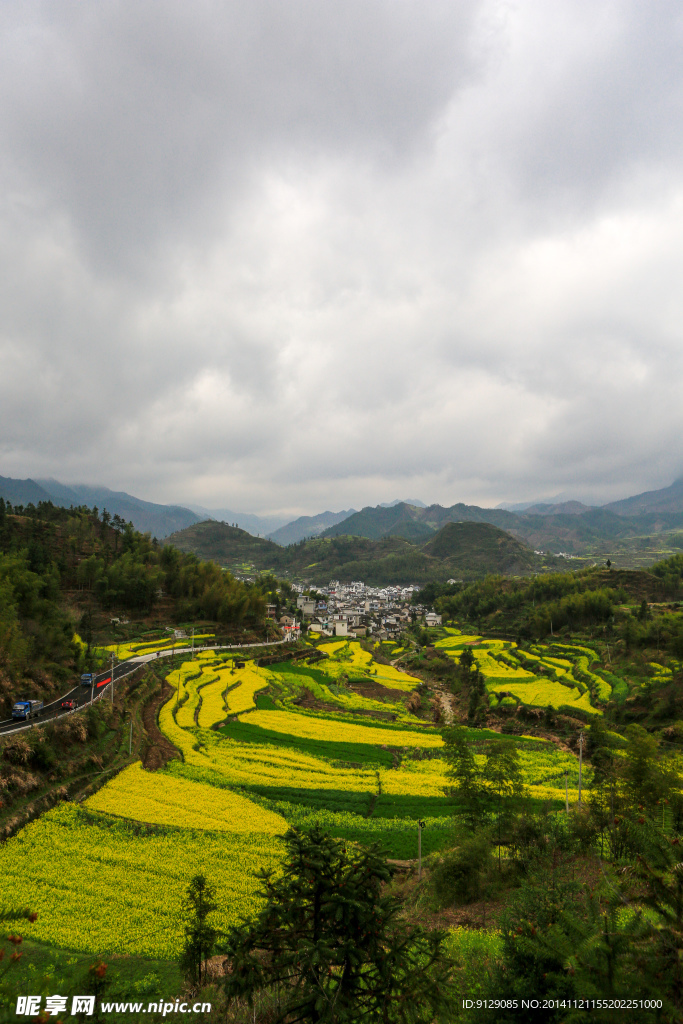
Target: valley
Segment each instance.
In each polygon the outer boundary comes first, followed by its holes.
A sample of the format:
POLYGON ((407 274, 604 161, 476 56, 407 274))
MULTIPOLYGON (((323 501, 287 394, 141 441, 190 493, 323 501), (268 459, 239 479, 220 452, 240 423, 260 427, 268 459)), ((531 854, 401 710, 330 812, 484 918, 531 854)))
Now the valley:
MULTIPOLYGON (((225 935, 265 906, 255 871, 280 871, 288 831, 321 827, 334 840, 362 851, 377 843, 395 874, 390 889, 400 904, 401 920, 445 928, 455 987, 474 977, 482 954, 497 986, 514 984, 509 933, 521 900, 537 901, 551 880, 578 901, 588 880, 630 864, 645 841, 671 844, 683 825, 683 684, 683 555, 642 570, 595 568, 571 572, 536 571, 523 544, 489 523, 449 523, 419 548, 404 539, 331 538, 310 542, 337 553, 405 543, 428 563, 467 567, 471 579, 448 585, 439 573, 422 587, 374 590, 366 625, 354 636, 323 636, 319 607, 333 608, 339 622, 361 584, 318 591, 265 574, 242 582, 210 561, 134 533, 115 530, 93 514, 40 507, 27 515, 4 511, 0 565, 5 596, 2 656, 4 692, 57 693, 82 666, 149 657, 139 670, 66 721, 47 722, 1 740, 2 904, 11 907, 18 891, 30 914, 20 925, 27 956, 13 968, 14 987, 27 984, 30 965, 46 964, 71 986, 95 957, 107 964, 109 991, 150 993, 162 983, 183 989, 184 892, 199 871, 216 891, 215 926, 225 935), (273 607, 308 624, 306 633, 276 649, 263 646, 280 628, 264 612, 273 607), (486 573, 491 558, 527 572, 486 573), (56 622, 69 639, 60 649, 48 642, 56 622), (231 650, 199 649, 201 643, 257 644, 231 650), (31 642, 30 622, 43 625, 31 642)), ((269 557, 293 551, 219 524, 197 524, 198 537, 237 538, 244 559, 267 544, 269 557)), ((202 998, 222 1007, 222 982, 206 981, 202 998)), ((277 994, 264 992, 256 1019, 268 1021, 277 994)), ((627 875, 617 876, 625 899, 643 891, 627 875)), ((665 852, 658 878, 667 885, 673 853, 665 852)), ((643 935, 633 948, 641 953, 656 940, 643 935)), ((246 1022, 247 1008, 237 1004, 235 1020, 246 1022)))

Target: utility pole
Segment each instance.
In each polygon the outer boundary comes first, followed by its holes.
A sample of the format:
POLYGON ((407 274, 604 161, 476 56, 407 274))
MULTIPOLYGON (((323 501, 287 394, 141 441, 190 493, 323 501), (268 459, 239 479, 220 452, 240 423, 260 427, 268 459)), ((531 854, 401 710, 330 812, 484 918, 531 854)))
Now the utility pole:
POLYGON ((579 808, 581 808, 582 784, 582 756, 584 740, 583 732, 581 732, 579 738, 579 775, 578 798, 578 802, 579 808))
POLYGON ((425 826, 425 822, 419 819, 418 824, 418 880, 421 880, 422 868, 421 845, 421 831, 425 826))
POLYGON ((568 770, 565 770, 564 774, 565 776, 565 786, 566 808, 566 814, 568 815, 569 810, 568 799, 568 770))
POLYGON ((130 725, 129 740, 129 756, 133 755, 132 754, 132 740, 133 720, 132 711, 131 713, 130 725))
POLYGON ((114 652, 112 652, 111 659, 111 682, 110 689, 111 703, 113 706, 114 700, 114 652))

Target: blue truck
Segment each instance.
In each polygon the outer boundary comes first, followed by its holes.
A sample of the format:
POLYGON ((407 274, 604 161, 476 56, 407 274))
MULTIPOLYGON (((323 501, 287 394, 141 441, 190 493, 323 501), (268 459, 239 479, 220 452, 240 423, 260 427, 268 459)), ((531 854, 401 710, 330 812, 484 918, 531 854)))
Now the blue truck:
POLYGON ((82 686, 92 686, 95 679, 95 673, 83 673, 80 678, 80 682, 82 686))
POLYGON ((39 715, 43 708, 43 702, 38 700, 26 700, 24 701, 18 701, 13 705, 12 712, 12 719, 26 720, 39 715))

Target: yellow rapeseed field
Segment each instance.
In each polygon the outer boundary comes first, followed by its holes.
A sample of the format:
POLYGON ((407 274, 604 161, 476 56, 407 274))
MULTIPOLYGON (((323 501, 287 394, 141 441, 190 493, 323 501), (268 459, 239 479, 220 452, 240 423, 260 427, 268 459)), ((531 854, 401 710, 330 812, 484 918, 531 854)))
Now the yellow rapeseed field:
POLYGON ((592 707, 588 693, 581 694, 577 688, 565 686, 553 680, 541 680, 537 679, 527 683, 513 679, 492 685, 488 688, 493 691, 502 690, 507 690, 524 703, 530 706, 543 707, 548 706, 558 708, 565 705, 581 709, 593 714, 603 714, 600 710, 592 707))
POLYGON ((446 776, 446 762, 440 759, 428 760, 420 760, 404 759, 398 769, 380 769, 381 790, 383 794, 398 796, 440 797, 444 795, 445 788, 451 785, 446 776))
POLYGON ((417 687, 420 683, 419 679, 395 667, 378 664, 373 667, 373 678, 377 683, 390 689, 401 690, 407 692, 411 691, 417 687))
POLYGON ((474 650, 474 655, 478 669, 480 670, 486 679, 509 680, 534 680, 533 674, 521 667, 514 668, 493 658, 486 650, 474 650))
MULTIPOLYGON (((240 743, 221 737, 212 742, 215 733, 203 734, 208 742, 197 751, 191 748, 185 751, 185 764, 199 769, 207 780, 212 776, 217 783, 238 786, 258 785, 296 789, 377 793, 376 772, 369 768, 339 769, 324 759, 272 744, 240 743)), ((171 762, 168 770, 175 771, 175 763, 171 762)))
POLYGON ((363 650, 359 642, 351 642, 349 646, 351 657, 351 663, 354 667, 363 668, 369 667, 373 661, 372 653, 363 650))
POLYGON ((199 694, 201 701, 198 716, 198 723, 200 727, 209 728, 214 724, 225 719, 227 713, 223 694, 231 679, 228 670, 216 674, 214 680, 202 686, 199 694))
POLYGON ((464 647, 473 645, 481 641, 481 637, 477 635, 466 635, 458 633, 457 635, 447 636, 442 639, 435 642, 434 646, 447 651, 454 650, 459 654, 464 647))
MULTIPOLYGON (((369 769, 339 770, 323 759, 271 744, 241 743, 229 739, 211 730, 186 730, 177 725, 172 716, 172 704, 169 700, 161 709, 159 719, 161 729, 182 753, 185 763, 214 775, 217 784, 229 784, 239 786, 258 784, 293 788, 331 790, 346 790, 354 792, 376 792, 376 773, 369 769)), ((169 770, 174 770, 172 761, 169 770)))
MULTIPOLYGON (((110 653, 114 653, 119 661, 127 660, 132 657, 154 653, 158 651, 170 650, 174 649, 180 651, 192 647, 192 639, 187 637, 182 639, 168 639, 148 641, 134 641, 126 643, 108 645, 97 649, 110 653)), ((213 639, 216 634, 210 633, 208 634, 196 634, 194 638, 195 646, 208 639, 213 639)))
POLYGON ((337 654, 347 647, 347 641, 343 640, 341 641, 337 641, 326 643, 319 645, 319 649, 329 656, 337 654))
POLYGON ((39 913, 35 923, 22 922, 22 934, 66 949, 86 952, 92 956, 114 953, 154 957, 177 958, 182 945, 185 918, 181 905, 191 877, 203 872, 217 888, 218 911, 212 921, 222 930, 227 930, 245 914, 255 913, 261 905, 253 872, 260 867, 276 867, 283 853, 280 839, 274 835, 165 829, 140 834, 139 827, 110 816, 63 803, 22 829, 0 850, 0 902, 14 907, 19 892, 22 904, 39 913))
POLYGON ((238 685, 233 689, 229 690, 226 696, 227 714, 236 715, 251 709, 255 708, 255 696, 257 692, 266 688, 272 679, 272 675, 265 669, 256 666, 248 662, 244 670, 236 670, 235 679, 239 680, 238 685))
POLYGON ((215 674, 207 676, 205 668, 190 661, 185 663, 168 675, 167 680, 175 688, 175 694, 172 700, 179 703, 176 714, 178 723, 185 728, 194 726, 195 713, 198 702, 198 687, 208 682, 211 678, 215 678, 215 674))
MULTIPOLYGON (((403 828, 414 832, 417 812, 447 832, 450 808, 443 797, 452 789, 444 758, 420 756, 422 750, 441 754, 442 736, 406 712, 406 697, 421 681, 404 671, 378 664, 357 640, 338 640, 320 647, 330 657, 314 664, 259 668, 251 661, 241 670, 212 651, 200 654, 167 676, 174 691, 159 712, 159 727, 183 756, 156 773, 146 772, 138 762, 114 777, 82 806, 62 804, 25 828, 0 849, 0 901, 23 904, 39 912, 38 921, 26 927, 26 935, 90 955, 135 953, 152 957, 176 957, 183 939, 181 903, 189 879, 201 871, 216 885, 219 906, 214 925, 226 932, 241 916, 254 914, 260 906, 253 871, 278 864, 287 821, 324 820, 355 841, 388 840, 403 828), (352 691, 347 682, 365 678, 403 694, 388 694, 385 702, 352 691), (392 712, 400 728, 388 728, 371 719, 349 720, 357 710, 392 712), (306 687, 328 712, 304 713, 295 702, 306 687), (219 732, 209 727, 231 716, 264 730, 261 743, 258 731, 235 726, 219 732), (256 709, 256 693, 270 686, 279 710, 256 709), (388 754, 374 755, 370 747, 403 749, 394 768, 388 754), (323 754, 306 754, 307 740, 320 741, 323 754), (343 761, 335 761, 335 743, 347 743, 343 761), (397 815, 393 824, 378 816, 386 812, 397 815)), ((535 706, 568 704, 591 711, 588 694, 526 671, 539 663, 528 655, 514 668, 515 644, 467 636, 452 630, 437 645, 454 660, 469 643, 491 690, 506 689, 535 706)), ((564 801, 563 770, 570 770, 570 800, 575 804, 575 757, 539 744, 521 750, 524 779, 530 796, 559 803, 564 801)), ((542 659, 571 682, 571 661, 542 659)), ((576 670, 586 672, 586 654, 574 659, 576 670)), ((475 762, 481 767, 485 756, 479 751, 475 762)))
POLYGON ((258 710, 240 719, 269 730, 287 735, 310 739, 320 739, 339 742, 368 744, 380 746, 433 748, 443 746, 442 735, 433 731, 413 731, 382 728, 351 723, 309 715, 303 715, 285 711, 258 710))
POLYGON ((144 770, 140 762, 135 762, 123 771, 87 800, 85 806, 95 810, 146 823, 178 826, 187 828, 238 833, 261 833, 278 836, 286 831, 286 825, 282 817, 257 805, 245 797, 225 789, 174 777, 163 772, 149 772, 144 770))

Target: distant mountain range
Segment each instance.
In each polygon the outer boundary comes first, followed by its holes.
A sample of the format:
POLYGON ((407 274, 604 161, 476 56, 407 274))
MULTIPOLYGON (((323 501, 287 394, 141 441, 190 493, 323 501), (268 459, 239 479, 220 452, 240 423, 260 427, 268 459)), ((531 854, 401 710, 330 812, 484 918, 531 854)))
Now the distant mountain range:
POLYGON ((415 507, 426 508, 426 504, 418 499, 395 499, 394 501, 386 503, 380 503, 380 507, 385 508, 390 508, 402 503, 417 506, 415 507))
POLYGON ((269 540, 254 537, 242 530, 219 522, 208 521, 191 526, 168 537, 166 541, 182 550, 216 562, 242 575, 270 572, 310 581, 322 586, 334 578, 343 581, 362 580, 371 585, 405 585, 447 580, 450 576, 461 579, 475 579, 488 573, 525 574, 540 566, 541 560, 522 542, 492 525, 482 522, 448 523, 421 546, 398 536, 385 536, 377 540, 346 536, 309 539, 300 544, 283 547, 269 540))
POLYGON ((95 487, 84 485, 65 485, 51 479, 34 481, 0 477, 0 496, 14 505, 37 504, 41 501, 50 501, 56 505, 65 507, 85 505, 91 508, 106 509, 111 515, 118 514, 127 522, 131 521, 136 529, 161 539, 176 531, 201 521, 201 517, 185 507, 172 505, 163 505, 145 501, 124 492, 116 492, 104 487, 95 487))
POLYGON ((513 513, 503 510, 478 508, 460 503, 448 508, 437 505, 422 507, 405 503, 388 506, 366 507, 323 533, 324 538, 345 535, 365 537, 376 540, 386 536, 397 536, 414 541, 426 540, 432 536, 448 522, 469 521, 487 522, 503 529, 516 525, 518 517, 513 513))
MULTIPOLYGON (((320 535, 329 528, 338 525, 353 515, 357 514, 355 508, 336 513, 328 511, 314 516, 302 516, 297 519, 282 526, 278 529, 273 528, 266 536, 277 543, 285 546, 306 539, 320 535)), ((425 509, 425 504, 417 499, 412 499, 402 502, 399 498, 389 503, 383 503, 377 507, 386 508, 392 508, 400 504, 408 504, 425 509)), ((236 520, 239 526, 244 524, 236 520)), ((242 527, 248 529, 247 525, 242 527)))
POLYGON ((562 551, 574 554, 586 554, 597 544, 647 536, 683 528, 683 478, 664 489, 648 492, 599 507, 591 507, 577 501, 566 501, 556 504, 539 503, 516 512, 501 508, 489 509, 459 503, 447 508, 437 505, 419 507, 414 504, 401 503, 390 506, 367 507, 324 531, 322 537, 347 535, 377 540, 386 537, 402 537, 416 543, 423 542, 450 522, 486 522, 506 531, 537 550, 562 551))
POLYGON ((644 492, 632 497, 608 503, 604 508, 623 516, 631 516, 652 513, 674 514, 683 510, 683 477, 668 487, 662 489, 644 492))
POLYGON ((286 546, 319 535, 328 528, 337 525, 356 513, 355 508, 337 513, 327 511, 314 516, 302 516, 267 535, 269 539, 281 545, 286 546))
POLYGON ((255 536, 267 536, 290 522, 287 516, 261 516, 249 513, 241 513, 228 509, 210 509, 194 504, 188 504, 187 507, 197 514, 201 520, 211 519, 237 526, 255 536))
POLYGON ((314 516, 302 516, 290 522, 283 516, 262 516, 225 509, 208 509, 201 506, 164 505, 142 500, 127 493, 83 484, 65 485, 53 479, 19 479, 0 477, 0 495, 14 504, 26 504, 49 500, 58 505, 87 505, 118 514, 142 531, 161 539, 207 519, 232 524, 254 536, 265 537, 283 547, 318 535, 327 538, 351 536, 375 541, 396 536, 419 546, 429 540, 449 522, 483 522, 506 531, 537 550, 564 551, 574 554, 588 553, 597 543, 627 540, 683 528, 683 477, 668 487, 640 494, 596 507, 558 495, 562 499, 490 509, 459 503, 446 508, 437 504, 426 506, 418 498, 337 512, 327 511, 314 516))

